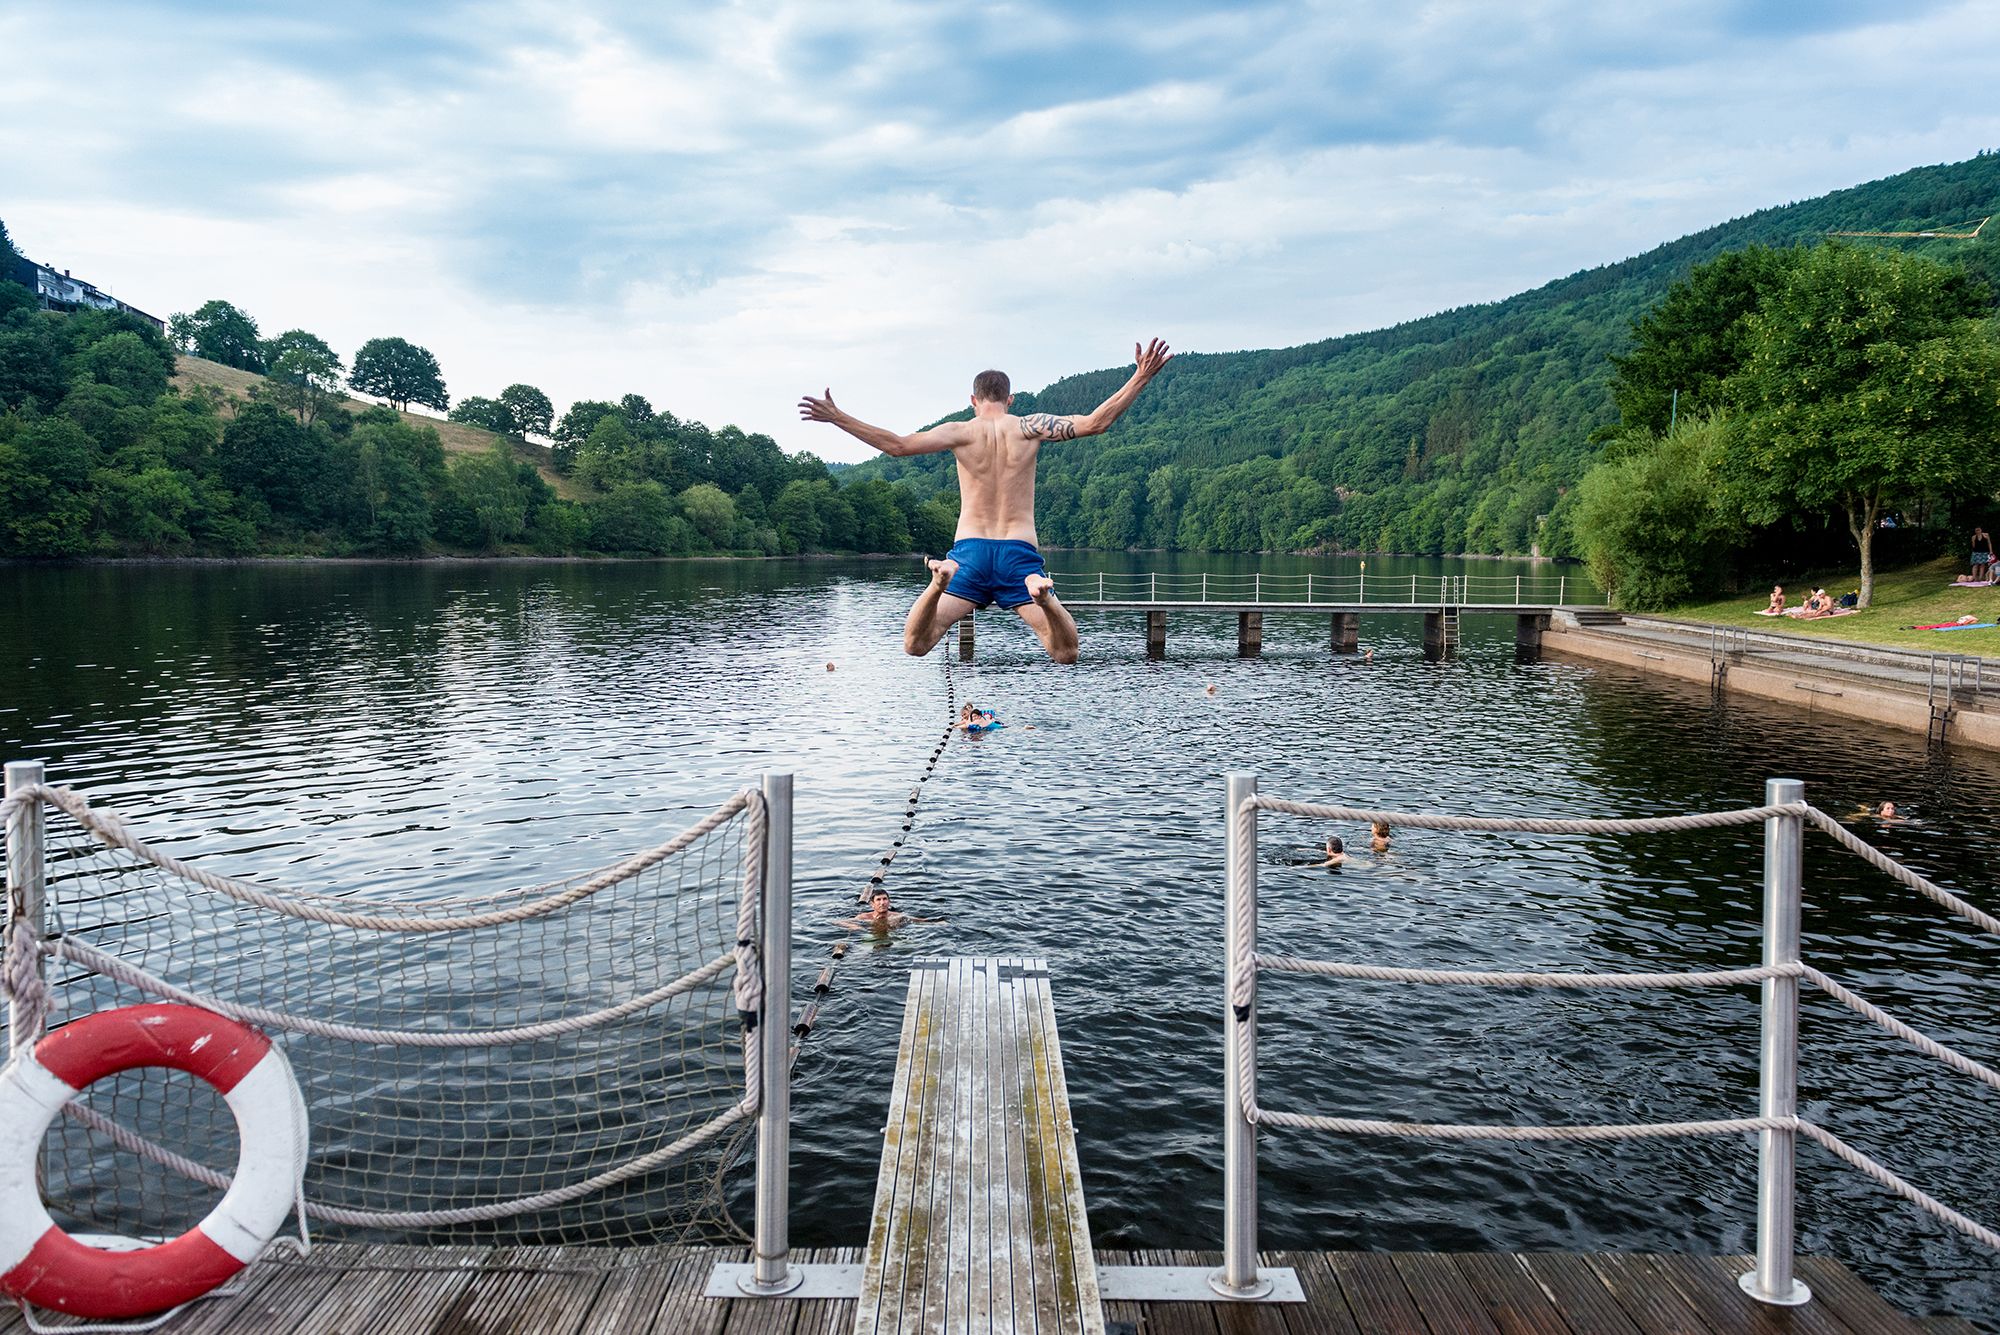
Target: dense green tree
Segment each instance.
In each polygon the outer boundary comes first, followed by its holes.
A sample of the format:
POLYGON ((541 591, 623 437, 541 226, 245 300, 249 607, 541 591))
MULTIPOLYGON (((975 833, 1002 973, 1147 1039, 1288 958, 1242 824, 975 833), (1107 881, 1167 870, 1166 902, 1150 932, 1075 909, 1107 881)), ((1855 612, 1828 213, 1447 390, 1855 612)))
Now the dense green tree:
POLYGON ((574 473, 580 483, 595 489, 608 490, 617 484, 642 480, 646 474, 643 444, 632 432, 620 415, 610 415, 600 419, 576 455, 574 473))
POLYGON ((218 475, 229 488, 265 504, 276 518, 298 527, 311 528, 327 517, 337 479, 330 472, 329 438, 321 428, 308 427, 269 403, 253 403, 243 408, 224 430, 215 454, 218 475))
POLYGON ((662 555, 686 548, 685 527, 673 513, 672 498, 657 481, 630 481, 618 483, 590 507, 593 545, 604 552, 631 554, 662 555))
POLYGON ((4 220, 0 220, 0 283, 17 283, 16 272, 22 258, 14 245, 5 225, 4 220))
POLYGON ((1615 369, 1610 388, 1624 428, 1637 427, 1656 434, 1664 433, 1677 415, 1699 416, 1724 406, 1723 385, 1746 361, 1748 319, 1767 296, 1781 288, 1803 251, 1752 246, 1697 266, 1633 323, 1631 352, 1610 358, 1615 369))
POLYGON ((0 321, 13 312, 33 309, 37 301, 33 292, 19 280, 19 270, 22 260, 7 233, 4 221, 0 221, 0 321))
POLYGON ((820 549, 822 533, 813 483, 800 479, 788 482, 771 505, 770 517, 780 539, 781 551, 788 555, 820 549))
POLYGON ((1859 606, 1869 606, 1873 583, 1873 540, 1884 513, 1932 497, 1988 496, 2000 478, 2000 350, 1979 323, 1982 294, 1944 266, 1924 258, 1830 243, 1809 252, 1750 319, 1750 358, 1730 387, 1744 411, 1725 457, 1743 512, 1754 522, 1770 523, 1801 511, 1842 513, 1860 554, 1859 606))
POLYGON ((1656 611, 1716 590, 1737 525, 1723 503, 1718 469, 1729 425, 1717 413, 1682 419, 1663 440, 1639 430, 1630 446, 1596 465, 1579 484, 1574 524, 1594 580, 1624 608, 1656 611))
POLYGON ((31 400, 50 407, 66 393, 67 379, 64 369, 65 349, 58 333, 58 317, 23 311, 11 316, 0 327, 0 407, 19 408, 31 400))
POLYGON ((263 354, 268 367, 267 382, 272 400, 308 425, 333 405, 344 371, 342 360, 324 340, 304 330, 293 328, 264 343, 263 354))
POLYGON ((87 487, 102 453, 81 427, 67 417, 55 416, 32 422, 0 446, 0 554, 22 556, 69 556, 85 554, 91 549, 92 498, 87 487))
POLYGON ((737 517, 735 502, 713 483, 699 483, 682 491, 677 499, 682 514, 705 544, 711 547, 725 546, 734 530, 737 517))
POLYGON ((511 434, 522 439, 530 437, 550 438, 552 431, 553 406, 545 393, 531 385, 516 383, 509 386, 500 393, 499 402, 506 408, 511 420, 511 434))
POLYGON ((429 350, 399 337, 371 338, 356 352, 349 384, 355 389, 382 399, 400 411, 406 411, 412 402, 442 412, 449 407, 449 399, 438 362, 429 350))
POLYGON ((126 548, 160 555, 185 553, 194 545, 188 525, 197 504, 192 476, 165 465, 156 465, 135 473, 111 470, 101 474, 100 494, 108 511, 110 530, 126 548))
POLYGON ((572 470, 578 452, 596 427, 604 418, 616 415, 619 411, 618 405, 603 401, 586 400, 573 403, 553 430, 552 460, 556 472, 566 475, 572 470))
POLYGON ((229 302, 217 299, 206 302, 191 315, 176 314, 174 323, 186 338, 193 355, 250 372, 263 372, 265 364, 257 323, 253 318, 229 302))
POLYGON ((449 481, 443 450, 434 428, 412 426, 386 410, 376 408, 358 417, 351 437, 358 454, 358 486, 366 519, 365 544, 376 550, 400 554, 420 553, 433 537, 433 511, 442 499, 449 481))
POLYGON ((475 544, 490 549, 520 536, 527 529, 529 498, 517 475, 516 463, 506 443, 496 441, 488 450, 460 456, 450 464, 451 487, 470 514, 476 527, 475 544))
POLYGON ((75 371, 101 384, 116 390, 131 404, 147 406, 167 390, 172 367, 153 346, 131 331, 120 331, 105 336, 90 345, 75 359, 75 371))
POLYGON ((497 434, 510 435, 514 433, 514 419, 507 407, 497 399, 478 396, 471 396, 460 400, 451 408, 447 418, 452 421, 472 425, 497 434))

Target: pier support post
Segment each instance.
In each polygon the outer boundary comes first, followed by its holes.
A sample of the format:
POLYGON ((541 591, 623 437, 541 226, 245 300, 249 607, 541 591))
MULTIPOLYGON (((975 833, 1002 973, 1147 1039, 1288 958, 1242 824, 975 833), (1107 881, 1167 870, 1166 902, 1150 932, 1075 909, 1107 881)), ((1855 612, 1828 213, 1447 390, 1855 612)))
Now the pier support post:
POLYGON ((1350 654, 1357 651, 1359 614, 1355 612, 1344 612, 1331 614, 1331 648, 1334 653, 1350 654))
MULTIPOLYGON (((1759 1132, 1758 1220, 1755 1267, 1738 1279, 1741 1286, 1757 1302, 1794 1307, 1810 1301, 1810 1289, 1794 1276, 1795 1131, 1768 1128, 1759 1132)), ((1763 962, 1766 966, 1796 964, 1800 958, 1803 822, 1798 815, 1780 815, 1765 821, 1763 962)), ((1797 977, 1767 978, 1762 984, 1762 1039, 1760 1061, 1760 1117, 1795 1118, 1799 983, 1797 977)), ((1769 779, 1766 786, 1765 805, 1795 804, 1804 801, 1804 783, 1794 779, 1769 779)))
POLYGON ((1149 610, 1146 614, 1146 645, 1148 659, 1161 659, 1165 658, 1166 640, 1166 613, 1162 610, 1149 610))
POLYGON ((1225 897, 1224 1098, 1224 1259, 1222 1268, 1209 1276, 1209 1287, 1224 1297, 1243 1300, 1269 1295, 1274 1284, 1257 1270, 1257 1185, 1256 1128, 1245 1115, 1246 1095, 1254 1098, 1256 1047, 1255 976, 1242 977, 1256 948, 1257 842, 1255 822, 1241 827, 1237 818, 1241 805, 1257 794, 1257 777, 1249 772, 1231 772, 1227 777, 1227 885, 1225 897), (1247 992, 1249 1000, 1239 1007, 1236 1000, 1247 992))
POLYGON ((1517 615, 1516 636, 1516 659, 1521 662, 1540 662, 1543 631, 1547 629, 1550 619, 1547 614, 1524 614, 1517 615))
POLYGON ((961 661, 972 661, 974 657, 975 633, 973 612, 968 612, 959 622, 958 650, 961 661))
MULTIPOLYGON (((10 935, 15 923, 25 923, 38 940, 44 936, 45 858, 46 810, 39 800, 19 806, 7 820, 6 840, 7 929, 10 935)), ((43 1028, 22 999, 15 998, 9 1004, 9 1053, 31 1049, 43 1036, 43 1028)), ((4 792, 9 797, 45 782, 44 764, 39 761, 6 762, 4 770, 4 792)), ((38 956, 34 967, 45 977, 46 962, 38 956)))
POLYGON ((1254 657, 1260 655, 1263 639, 1261 611, 1238 611, 1238 657, 1254 657))
POLYGON ((792 1292, 805 1280, 802 1271, 789 1264, 789 1084, 793 775, 765 774, 762 788, 766 807, 764 882, 760 916, 763 1007, 753 1039, 761 1045, 762 1080, 758 1130, 753 1265, 738 1283, 746 1294, 770 1296, 792 1292))
POLYGON ((1423 629, 1423 656, 1430 661, 1437 661, 1447 656, 1444 634, 1444 614, 1440 611, 1424 612, 1423 629))

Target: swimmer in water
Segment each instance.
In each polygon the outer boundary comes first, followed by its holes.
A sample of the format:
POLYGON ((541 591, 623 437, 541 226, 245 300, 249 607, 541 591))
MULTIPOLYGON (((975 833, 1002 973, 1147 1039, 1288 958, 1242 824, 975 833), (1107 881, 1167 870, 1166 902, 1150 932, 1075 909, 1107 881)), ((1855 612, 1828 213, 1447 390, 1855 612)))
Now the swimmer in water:
POLYGON ((1371 828, 1371 845, 1372 851, 1378 854, 1386 853, 1390 847, 1390 827, 1386 822, 1374 821, 1371 828))
POLYGON ((1891 801, 1883 801, 1879 807, 1863 804, 1850 816, 1849 820, 1872 819, 1883 822, 1899 822, 1907 818, 1899 815, 1895 803, 1891 801))
POLYGON ((868 930, 880 936, 896 928, 914 924, 939 923, 945 920, 919 917, 893 909, 888 891, 878 885, 869 898, 870 907, 868 911, 853 918, 838 920, 840 925, 859 930, 868 930))
POLYGON ((978 709, 968 702, 963 706, 956 726, 960 729, 969 732, 990 728, 997 723, 997 716, 993 712, 978 709))
POLYGON ((1312 865, 1323 868, 1334 868, 1343 864, 1347 856, 1344 846, 1344 842, 1338 835, 1327 839, 1324 849, 1324 860, 1312 865))

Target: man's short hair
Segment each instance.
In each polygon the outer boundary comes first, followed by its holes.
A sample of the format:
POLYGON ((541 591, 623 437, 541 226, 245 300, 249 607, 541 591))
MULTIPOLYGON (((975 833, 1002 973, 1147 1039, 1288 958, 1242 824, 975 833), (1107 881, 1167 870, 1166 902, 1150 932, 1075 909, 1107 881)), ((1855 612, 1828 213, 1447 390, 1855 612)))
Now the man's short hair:
POLYGON ((1011 387, 1009 378, 1005 373, 995 370, 986 370, 978 374, 973 381, 973 396, 979 400, 1004 404, 1011 396, 1011 387))

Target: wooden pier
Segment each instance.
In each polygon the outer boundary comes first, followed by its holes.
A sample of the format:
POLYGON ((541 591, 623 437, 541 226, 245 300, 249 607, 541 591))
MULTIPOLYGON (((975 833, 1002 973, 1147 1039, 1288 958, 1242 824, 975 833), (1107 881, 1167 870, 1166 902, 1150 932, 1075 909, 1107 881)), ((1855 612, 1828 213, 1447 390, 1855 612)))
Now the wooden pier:
MULTIPOLYGON (((1147 655, 1153 659, 1165 657, 1169 614, 1234 614, 1237 624, 1237 652, 1242 658, 1261 655, 1267 614, 1325 616, 1329 623, 1328 647, 1336 654, 1354 654, 1359 649, 1359 623, 1362 612, 1419 615, 1423 618, 1423 645, 1426 658, 1441 659, 1456 656, 1458 623, 1463 616, 1513 616, 1517 654, 1530 660, 1539 656, 1542 636, 1559 604, 1451 604, 1374 601, 1366 603, 1311 603, 1278 600, 1250 601, 1220 598, 1207 601, 1063 598, 1062 605, 1073 613, 1128 611, 1144 613, 1147 655)), ((961 660, 972 660, 976 643, 975 616, 970 612, 958 622, 958 647, 961 660)), ((1562 610, 1589 613, 1608 609, 1571 606, 1562 610)))
POLYGON ((854 1335, 910 1335, 927 1331, 1099 1335, 1105 1330, 1046 962, 1030 958, 932 958, 917 961, 911 972, 900 1048, 866 1253, 854 1335))
MULTIPOLYGON (((1150 1335, 1744 1335, 1977 1335, 1976 1327, 1958 1318, 1915 1319, 1899 1314, 1835 1260, 1801 1257, 1799 1271, 1816 1295, 1804 1309, 1760 1308, 1741 1292, 1733 1278, 1751 1267, 1750 1257, 1277 1252, 1260 1258, 1265 1265, 1295 1269, 1307 1300, 1302 1304, 1251 1307, 1106 1301, 1106 1329, 1150 1335)), ((744 1262, 746 1249, 370 1246, 343 1244, 316 1247, 309 1258, 260 1263, 237 1280, 238 1293, 197 1303, 156 1329, 163 1335, 846 1335, 855 1330, 856 1299, 708 1298, 702 1292, 717 1261, 744 1262)), ((1219 1252, 1097 1252, 1100 1266, 1214 1266, 1219 1252)), ((861 1253, 844 1248, 796 1251, 795 1260, 812 1265, 852 1264, 861 1253)), ((0 1306, 0 1335, 29 1335, 12 1306, 0 1306)))

